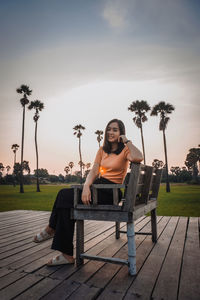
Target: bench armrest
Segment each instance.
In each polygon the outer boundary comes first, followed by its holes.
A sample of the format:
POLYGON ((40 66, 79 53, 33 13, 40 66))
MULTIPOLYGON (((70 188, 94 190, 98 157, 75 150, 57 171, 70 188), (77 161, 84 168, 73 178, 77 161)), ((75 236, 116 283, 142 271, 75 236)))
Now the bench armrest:
MULTIPOLYGON (((92 184, 91 187, 93 187, 97 189, 112 189, 121 188, 125 188, 125 184, 92 184)), ((71 185, 71 188, 83 189, 83 185, 71 185)))
MULTIPOLYGON (((125 185, 123 184, 93 184, 92 183, 91 188, 93 192, 93 204, 97 205, 97 196, 98 198, 97 190, 100 189, 113 189, 113 195, 114 205, 118 205, 118 189, 123 188, 125 188, 125 185)), ((83 189, 83 185, 73 185, 70 187, 74 188, 74 205, 75 207, 78 203, 78 190, 82 190, 83 189)))

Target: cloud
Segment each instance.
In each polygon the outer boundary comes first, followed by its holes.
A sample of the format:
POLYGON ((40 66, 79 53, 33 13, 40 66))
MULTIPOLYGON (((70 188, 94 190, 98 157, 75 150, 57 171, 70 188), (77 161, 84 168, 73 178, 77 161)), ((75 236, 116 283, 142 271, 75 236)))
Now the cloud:
POLYGON ((127 22, 126 18, 128 10, 127 1, 125 0, 110 0, 106 2, 103 12, 103 16, 104 18, 112 28, 118 29, 122 29, 127 26, 127 22))

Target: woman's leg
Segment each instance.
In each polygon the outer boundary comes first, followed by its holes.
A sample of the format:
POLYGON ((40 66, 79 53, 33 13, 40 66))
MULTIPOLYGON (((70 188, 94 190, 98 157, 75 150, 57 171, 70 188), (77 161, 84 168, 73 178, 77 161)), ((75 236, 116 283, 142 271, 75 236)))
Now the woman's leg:
POLYGON ((69 208, 57 208, 57 223, 55 229, 55 233, 53 239, 52 246, 51 248, 55 250, 59 250, 61 252, 70 256, 73 256, 73 245, 74 227, 75 221, 70 217, 71 209, 69 208))
MULTIPOLYGON (((70 262, 74 262, 73 255, 73 245, 74 227, 75 221, 71 217, 71 208, 73 207, 73 203, 74 193, 73 189, 63 189, 59 191, 59 192, 56 198, 49 221, 49 228, 54 231, 54 235, 51 249, 62 251, 63 256, 69 260, 70 262)), ((51 264, 51 260, 49 263, 51 264)))
MULTIPOLYGON (((74 194, 73 189, 61 189, 58 193, 55 201, 53 207, 49 221, 49 223, 45 229, 40 234, 45 231, 52 236, 54 235, 52 245, 52 249, 61 251, 69 261, 73 259, 73 245, 74 225, 75 221, 70 218, 70 211, 73 206, 73 202, 74 194)), ((36 241, 36 237, 33 239, 36 241)))
POLYGON ((60 191, 59 191, 56 197, 56 199, 53 206, 51 214, 49 221, 49 223, 41 232, 36 235, 35 235, 33 240, 36 242, 42 242, 48 239, 48 235, 52 235, 50 236, 53 237, 53 234, 54 236, 57 221, 57 217, 56 208, 58 202, 61 197, 62 190, 60 191))

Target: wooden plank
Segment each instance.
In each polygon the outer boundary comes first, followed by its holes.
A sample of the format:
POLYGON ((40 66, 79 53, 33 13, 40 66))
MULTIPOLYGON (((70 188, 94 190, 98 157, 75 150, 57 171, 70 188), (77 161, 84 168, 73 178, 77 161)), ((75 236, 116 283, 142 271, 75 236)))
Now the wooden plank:
POLYGON ((102 220, 107 221, 107 220, 116 222, 114 221, 127 222, 128 220, 128 215, 126 212, 120 211, 89 211, 91 210, 85 211, 78 211, 74 210, 74 218, 76 219, 83 220, 87 219, 88 220, 102 220))
POLYGON ((137 191, 137 187, 139 179, 140 170, 141 166, 140 164, 132 164, 130 176, 129 181, 127 188, 126 195, 126 201, 124 206, 124 210, 132 212, 135 205, 136 195, 137 191))
POLYGON ((80 255, 82 254, 80 253, 84 253, 84 220, 77 220, 76 223, 76 262, 77 266, 81 266, 79 265, 83 264, 83 259, 80 255))
POLYGON ((125 185, 123 184, 93 184, 92 186, 96 188, 97 189, 114 189, 112 188, 116 189, 117 187, 117 189, 121 188, 125 188, 125 185))
POLYGON ((160 185, 162 174, 162 169, 158 169, 153 171, 156 173, 155 181, 154 179, 152 186, 152 191, 151 196, 152 198, 156 198, 158 197, 158 193, 159 191, 160 185))
POLYGON ((172 300, 176 300, 178 295, 178 291, 179 279, 182 261, 182 258, 184 246, 186 234, 187 222, 188 218, 182 216, 179 221, 174 235, 168 251, 163 265, 155 286, 152 296, 153 300, 167 299, 172 300))
POLYGON ((11 269, 11 273, 10 273, 5 276, 1 278, 0 283, 0 289, 2 289, 8 286, 14 282, 26 276, 28 274, 24 273, 23 273, 19 271, 18 270, 13 272, 11 269))
POLYGON ((100 292, 100 288, 98 288, 93 286, 89 286, 86 284, 81 284, 79 288, 73 293, 72 294, 68 299, 74 300, 87 299, 96 299, 96 298, 100 292))
POLYGON ((9 257, 5 258, 0 261, 0 267, 4 267, 12 264, 20 260, 24 260, 27 256, 28 258, 30 257, 35 253, 45 248, 49 248, 49 246, 51 242, 52 241, 48 240, 42 243, 38 244, 37 244, 33 242, 33 246, 34 245, 32 248, 25 250, 22 252, 17 253, 9 257))
POLYGON ((94 206, 97 205, 98 201, 98 195, 97 188, 95 188, 92 184, 92 191, 93 205, 91 205, 89 206, 92 207, 94 205, 94 206))
POLYGON ((147 204, 149 196, 150 187, 152 179, 153 167, 147 166, 146 165, 145 170, 144 185, 142 190, 141 193, 141 201, 147 204))
POLYGON ((157 207, 157 202, 155 201, 150 201, 146 204, 142 204, 138 206, 137 206, 136 210, 133 211, 133 220, 137 220, 140 217, 147 214, 149 212, 157 207))
POLYGON ((30 287, 35 284, 42 279, 41 277, 33 275, 34 274, 29 274, 5 288, 0 291, 0 299, 7 300, 9 300, 17 296, 24 291, 30 287))
MULTIPOLYGON (((5 240, 4 241, 0 246, 0 250, 1 249, 4 247, 10 246, 11 247, 15 247, 15 243, 22 241, 26 241, 24 240, 29 239, 30 242, 32 242, 33 238, 36 233, 41 231, 41 226, 37 227, 36 225, 33 230, 28 231, 24 233, 18 233, 11 237, 5 240)), ((44 229, 44 226, 43 227, 44 229)))
MULTIPOLYGON (((44 279, 38 282, 27 290, 21 294, 17 297, 14 299, 23 300, 33 300, 40 299, 60 284, 60 281, 55 279, 54 280, 50 278, 44 278, 44 279)), ((57 299, 59 298, 54 298, 57 299)))
POLYGON ((6 268, 1 268, 0 271, 0 278, 12 272, 13 272, 13 270, 6 268))
POLYGON ((124 299, 136 299, 136 297, 140 297, 140 299, 150 299, 151 295, 155 282, 160 270, 168 248, 171 241, 171 239, 176 227, 178 219, 177 217, 172 217, 167 225, 165 229, 162 233, 158 241, 155 245, 152 251, 145 262, 136 278, 133 282, 128 291, 124 299))
POLYGON ((124 264, 128 266, 128 261, 123 259, 118 258, 106 257, 100 256, 96 256, 85 254, 81 254, 80 256, 82 257, 80 258, 87 259, 98 261, 102 261, 108 263, 106 262, 117 264, 121 264, 125 265, 124 264))
POLYGON ((119 196, 119 190, 115 188, 114 190, 113 188, 113 204, 117 206, 118 208, 119 196))
POLYGON ((40 216, 40 215, 36 217, 31 216, 25 217, 24 217, 20 219, 15 219, 15 223, 14 221, 9 223, 9 222, 5 224, 1 224, 0 231, 0 235, 4 235, 3 234, 8 232, 12 230, 16 231, 19 226, 21 226, 29 224, 34 223, 38 224, 39 220, 44 221, 44 219, 48 220, 48 218, 45 214, 45 216, 40 216))
POLYGON ((77 205, 76 208, 76 216, 78 219, 78 215, 79 211, 87 211, 92 212, 93 210, 106 211, 121 211, 122 209, 122 207, 117 205, 98 205, 94 204, 96 205, 77 205))
POLYGON ((151 229, 152 233, 151 231, 152 235, 152 240, 154 243, 157 242, 157 220, 156 220, 157 218, 156 213, 156 209, 152 209, 150 213, 151 213, 151 227, 152 231, 151 229))
POLYGON ((186 300, 190 299, 195 300, 199 300, 200 296, 200 286, 199 282, 200 278, 200 264, 199 233, 198 218, 189 218, 189 222, 187 230, 187 235, 185 243, 185 247, 183 256, 183 260, 180 280, 179 289, 178 300, 186 300))
POLYGON ((48 223, 43 220, 44 221, 40 224, 35 225, 37 226, 32 225, 32 228, 31 225, 26 228, 26 226, 25 226, 17 231, 16 232, 12 232, 12 230, 10 233, 3 235, 1 239, 1 243, 0 245, 1 247, 4 243, 4 245, 8 242, 13 241, 13 237, 14 239, 17 233, 18 236, 22 236, 24 234, 31 232, 33 232, 33 227, 34 229, 38 227, 39 228, 44 228, 48 223))
POLYGON ((59 285, 49 293, 42 298, 44 300, 55 300, 59 299, 60 300, 64 300, 68 298, 80 285, 80 283, 78 283, 69 279, 70 280, 66 280, 59 285))
POLYGON ((33 262, 33 261, 37 261, 41 256, 48 255, 48 254, 53 252, 54 251, 50 249, 50 245, 47 244, 47 247, 45 244, 44 247, 41 243, 41 247, 38 250, 38 251, 26 253, 26 256, 23 256, 23 253, 22 253, 17 256, 17 259, 15 256, 10 258, 10 259, 3 260, 3 263, 1 264, 5 264, 10 268, 14 270, 21 268, 26 265, 33 262))

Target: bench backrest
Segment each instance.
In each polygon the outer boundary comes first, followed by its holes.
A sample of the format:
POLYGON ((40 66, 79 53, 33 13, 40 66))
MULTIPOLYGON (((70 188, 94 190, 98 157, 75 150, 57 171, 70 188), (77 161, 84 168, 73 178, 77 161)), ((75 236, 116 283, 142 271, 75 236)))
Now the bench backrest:
POLYGON ((150 201, 156 201, 157 199, 160 184, 162 172, 162 169, 154 169, 153 167, 135 163, 131 163, 131 169, 127 183, 125 189, 125 196, 123 210, 124 211, 132 212, 136 209, 138 205, 144 204, 144 205, 148 203, 150 201))
POLYGON ((131 170, 126 179, 124 185, 116 184, 108 184, 92 185, 93 195, 93 202, 90 206, 86 206, 78 203, 80 202, 78 201, 80 193, 79 192, 82 186, 74 186, 74 208, 86 210, 102 210, 109 211, 116 210, 114 211, 132 212, 137 209, 138 205, 146 205, 150 201, 156 201, 157 199, 160 183, 162 172, 161 168, 157 170, 150 166, 146 166, 141 164, 135 163, 131 163, 131 170), (113 205, 98 205, 97 195, 98 197, 97 188, 113 188, 113 205), (122 206, 118 206, 118 189, 124 186, 125 190, 124 197, 122 206))

